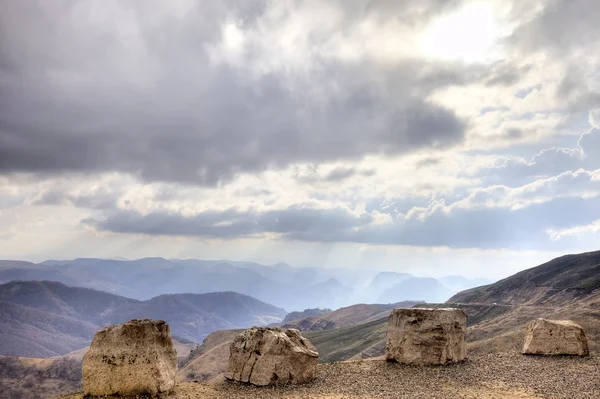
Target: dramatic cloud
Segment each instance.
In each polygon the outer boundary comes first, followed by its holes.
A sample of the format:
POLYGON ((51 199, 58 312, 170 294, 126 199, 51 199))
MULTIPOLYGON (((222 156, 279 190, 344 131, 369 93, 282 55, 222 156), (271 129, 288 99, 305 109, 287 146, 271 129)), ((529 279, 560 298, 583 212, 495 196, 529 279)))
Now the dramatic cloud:
POLYGON ((472 254, 511 252, 511 259, 535 253, 596 249, 600 234, 600 56, 593 51, 600 43, 600 3, 590 0, 426 0, 420 1, 320 0, 97 1, 0 1, 0 246, 11 256, 56 257, 143 254, 225 258, 235 251, 251 258, 291 262, 302 257, 304 264, 326 263, 324 259, 350 260, 363 255, 397 268, 400 251, 409 253, 403 263, 422 268, 472 254))
POLYGON ((220 211, 205 211, 189 217, 174 212, 156 211, 145 214, 132 210, 109 211, 102 219, 86 219, 84 223, 112 232, 157 235, 188 235, 204 237, 232 238, 250 236, 262 236, 271 232, 284 239, 332 242, 346 241, 383 245, 447 246, 455 248, 507 248, 530 249, 549 247, 555 239, 548 232, 573 228, 600 218, 600 169, 594 172, 579 171, 575 173, 567 172, 556 177, 537 181, 521 187, 494 186, 476 191, 466 198, 447 206, 443 201, 433 202, 426 208, 414 207, 407 213, 373 211, 357 213, 341 208, 319 209, 298 206, 279 210, 242 212, 235 209, 220 211))
POLYGON ((529 161, 520 157, 508 157, 504 156, 496 158, 491 165, 476 171, 472 176, 482 178, 487 184, 505 184, 516 185, 525 184, 533 179, 538 179, 558 175, 566 171, 576 171, 580 169, 594 170, 600 167, 600 130, 593 128, 580 136, 576 148, 554 148, 544 149, 532 157, 529 161))
MULTIPOLYGON (((103 6, 87 1, 33 4, 5 3, 2 22, 0 100, 0 171, 54 173, 69 171, 118 171, 136 174, 146 180, 180 181, 205 185, 230 180, 236 173, 259 171, 300 161, 319 162, 360 158, 368 154, 400 154, 426 147, 439 148, 462 141, 466 124, 450 110, 427 101, 428 94, 438 86, 453 82, 443 67, 427 66, 423 61, 399 60, 392 65, 367 58, 350 63, 341 63, 336 54, 307 54, 305 71, 296 71, 296 61, 283 54, 264 53, 271 34, 293 35, 294 43, 286 44, 287 50, 314 51, 331 32, 343 32, 358 18, 368 22, 383 17, 383 9, 370 10, 368 1, 342 9, 342 3, 333 3, 321 10, 317 3, 291 4, 281 11, 271 2, 240 7, 219 2, 189 3, 184 11, 157 1, 153 4, 108 2, 103 6), (296 23, 310 23, 308 12, 330 12, 341 13, 320 32, 303 31, 277 32, 272 13, 296 23), (419 85, 442 72, 446 78, 425 88, 419 85), (261 65, 268 60, 282 65, 261 65), (367 9, 362 15, 355 12, 367 9)), ((402 11, 426 21, 430 12, 409 11, 404 4, 402 11)), ((399 8, 386 3, 385 8, 399 8)))

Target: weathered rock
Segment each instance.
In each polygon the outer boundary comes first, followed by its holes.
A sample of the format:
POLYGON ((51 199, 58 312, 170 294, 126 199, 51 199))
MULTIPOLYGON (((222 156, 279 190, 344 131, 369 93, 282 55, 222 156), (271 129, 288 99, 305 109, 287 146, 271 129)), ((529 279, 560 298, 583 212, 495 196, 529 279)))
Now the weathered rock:
POLYGON ((161 393, 167 393, 174 388, 177 365, 177 356, 171 339, 169 326, 163 321, 156 321, 147 319, 139 320, 135 319, 126 323, 110 326, 98 331, 95 336, 89 350, 84 357, 82 370, 84 394, 93 396, 108 395, 140 395, 144 394, 154 396, 161 393))
POLYGON ((408 309, 394 309, 389 317, 387 334, 386 353, 387 360, 406 364, 421 365, 439 365, 462 361, 466 356, 466 345, 465 341, 467 316, 465 312, 459 309, 444 309, 410 308, 408 309))
POLYGON ((226 378, 230 380, 249 383, 260 386, 286 384, 298 384, 308 382, 316 378, 316 368, 319 356, 314 346, 295 329, 266 328, 252 327, 238 335, 231 344, 228 368, 226 378))
POLYGON ((569 320, 548 320, 540 318, 530 322, 527 327, 523 350, 523 354, 538 355, 570 355, 589 356, 588 342, 583 328, 578 324, 569 320))

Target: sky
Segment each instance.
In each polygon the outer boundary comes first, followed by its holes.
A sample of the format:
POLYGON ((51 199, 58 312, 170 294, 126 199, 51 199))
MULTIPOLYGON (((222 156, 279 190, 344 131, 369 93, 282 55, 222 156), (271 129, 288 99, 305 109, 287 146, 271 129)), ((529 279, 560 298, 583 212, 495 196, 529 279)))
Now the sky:
POLYGON ((600 57, 600 2, 593 0, 327 0, 230 0, 34 1, 0 0, 0 258, 36 261, 82 257, 146 257, 249 260, 267 263, 285 262, 293 266, 373 268, 433 275, 461 274, 476 277, 502 277, 564 254, 600 249, 600 57))

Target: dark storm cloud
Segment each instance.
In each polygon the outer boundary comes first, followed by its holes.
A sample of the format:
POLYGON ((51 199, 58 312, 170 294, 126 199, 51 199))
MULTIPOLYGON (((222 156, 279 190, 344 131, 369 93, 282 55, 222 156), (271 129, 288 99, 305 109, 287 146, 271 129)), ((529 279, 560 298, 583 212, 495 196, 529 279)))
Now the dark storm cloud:
POLYGON ((357 172, 355 168, 347 168, 341 167, 333 170, 328 173, 324 178, 324 180, 332 182, 343 180, 353 176, 356 175, 357 172))
MULTIPOLYGON (((253 29, 267 6, 263 1, 244 2, 222 1, 191 2, 191 9, 176 13, 167 2, 4 2, 0 5, 0 173, 23 172, 43 173, 117 171, 135 174, 146 180, 177 181, 210 185, 229 179, 238 172, 261 171, 270 166, 283 167, 295 162, 324 162, 361 159, 365 154, 400 154, 421 148, 450 146, 463 140, 466 124, 451 111, 424 100, 437 88, 487 76, 483 68, 401 61, 392 69, 368 61, 352 65, 314 55, 314 72, 309 80, 297 80, 276 71, 257 76, 245 68, 211 64, 206 48, 221 41, 221 21, 237 20, 243 28, 253 29)), ((341 32, 351 30, 364 15, 397 19, 404 15, 419 15, 413 21, 426 22, 437 13, 457 6, 458 1, 430 1, 418 7, 408 2, 335 2, 345 13, 341 32)), ((252 61, 252 46, 243 55, 252 61)), ((315 45, 323 38, 314 37, 315 45)))
POLYGON ((206 211, 189 218, 176 213, 162 212, 149 213, 145 215, 133 210, 117 210, 108 212, 104 219, 87 219, 83 222, 102 230, 123 233, 131 233, 157 235, 173 235, 194 236, 218 238, 229 238, 240 237, 269 232, 273 233, 290 234, 296 232, 304 232, 308 234, 314 234, 333 233, 357 227, 369 221, 371 217, 356 218, 347 210, 340 208, 322 210, 318 209, 304 208, 295 206, 284 210, 261 212, 250 211, 246 212, 241 212, 235 209, 231 209, 224 211, 206 211))
POLYGON ((45 192, 42 195, 31 202, 32 205, 71 205, 75 207, 104 210, 116 208, 118 196, 121 193, 109 190, 99 190, 94 193, 73 195, 59 189, 52 189, 45 192))

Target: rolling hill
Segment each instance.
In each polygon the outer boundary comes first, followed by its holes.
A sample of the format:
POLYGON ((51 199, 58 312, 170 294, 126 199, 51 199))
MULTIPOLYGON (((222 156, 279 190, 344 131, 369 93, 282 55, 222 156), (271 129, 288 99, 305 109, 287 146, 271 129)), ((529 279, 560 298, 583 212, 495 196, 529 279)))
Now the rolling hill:
POLYGON ((475 352, 516 352, 521 349, 524 327, 530 320, 539 317, 554 319, 568 319, 576 321, 584 327, 592 350, 600 349, 600 251, 559 257, 539 266, 526 270, 492 284, 464 291, 450 298, 444 306, 475 307, 494 309, 495 314, 483 317, 469 329, 468 339, 472 342, 471 350, 475 352))
MULTIPOLYGON (((329 330, 357 325, 369 321, 384 318, 389 314, 391 307, 383 305, 371 304, 359 304, 345 307, 320 315, 316 315, 290 321, 282 326, 284 328, 295 328, 301 331, 310 331, 329 330)), ((411 307, 419 302, 416 301, 407 301, 395 304, 396 307, 411 307)))
POLYGON ((518 305, 564 306, 571 303, 580 304, 585 303, 592 308, 600 308, 600 251, 559 257, 539 266, 526 270, 492 284, 475 288, 458 293, 448 300, 449 303, 498 303, 518 305))
POLYGON ((215 330, 247 327, 281 321, 286 314, 284 310, 245 295, 229 292, 201 294, 184 294, 164 295, 145 301, 140 301, 86 288, 70 287, 58 282, 44 281, 14 281, 0 286, 0 355, 14 355, 30 357, 46 357, 63 355, 88 345, 96 331, 105 325, 119 323, 135 318, 165 319, 170 325, 172 333, 186 340, 199 342, 215 330))
POLYGON ((332 310, 327 308, 323 309, 319 308, 313 309, 306 309, 303 311, 295 311, 288 313, 282 322, 282 324, 285 324, 295 320, 301 319, 313 316, 321 316, 326 314, 332 312, 332 310))

